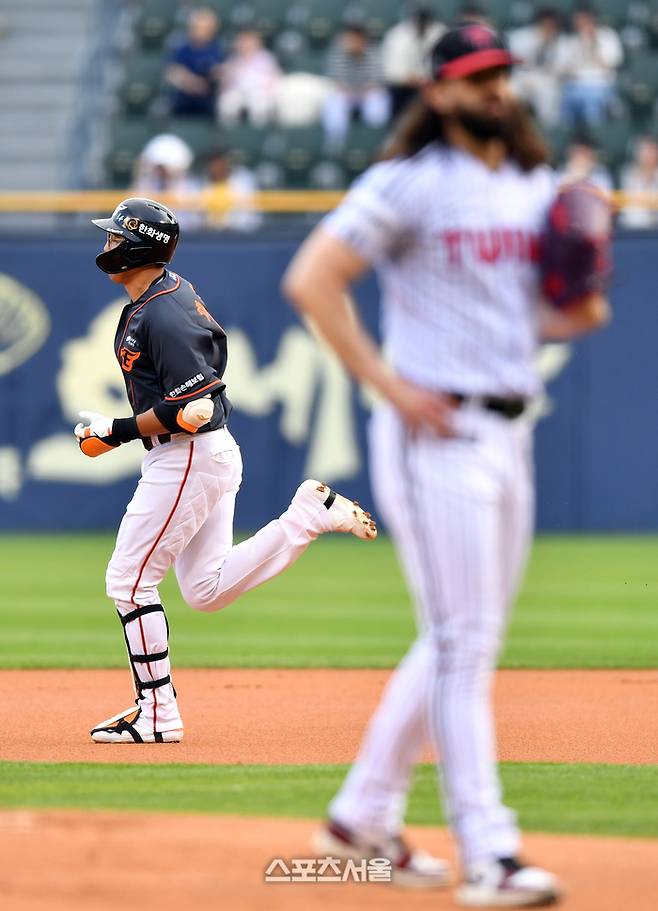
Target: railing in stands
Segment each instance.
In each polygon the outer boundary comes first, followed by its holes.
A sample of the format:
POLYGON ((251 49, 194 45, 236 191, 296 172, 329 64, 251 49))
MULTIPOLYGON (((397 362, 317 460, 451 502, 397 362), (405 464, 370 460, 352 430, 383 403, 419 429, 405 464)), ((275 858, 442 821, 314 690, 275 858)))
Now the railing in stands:
MULTIPOLYGON (((82 213, 111 211, 121 199, 135 194, 135 190, 120 190, 66 191, 25 191, 0 193, 0 213, 82 213)), ((267 191, 256 193, 250 201, 251 206, 258 211, 270 213, 309 213, 329 211, 338 204, 344 195, 342 191, 317 191, 291 190, 287 191, 267 191)), ((164 203, 178 210, 204 212, 212 215, 228 211, 235 205, 244 205, 244 200, 234 199, 230 192, 221 187, 203 191, 193 196, 176 196, 164 193, 158 198, 164 203)), ((631 206, 654 210, 658 209, 658 193, 626 193, 618 191, 612 195, 616 208, 631 206)))
MULTIPOLYGON (((0 192, 0 212, 19 213, 75 213, 111 211, 122 199, 136 194, 135 190, 61 191, 44 192, 40 191, 0 192)), ((285 213, 323 212, 335 207, 344 194, 338 191, 268 191, 254 194, 250 201, 251 207, 260 212, 285 213)), ((235 205, 244 205, 244 200, 235 198, 228 190, 218 187, 191 196, 157 195, 160 201, 178 210, 207 212, 213 214, 229 211, 235 205)))

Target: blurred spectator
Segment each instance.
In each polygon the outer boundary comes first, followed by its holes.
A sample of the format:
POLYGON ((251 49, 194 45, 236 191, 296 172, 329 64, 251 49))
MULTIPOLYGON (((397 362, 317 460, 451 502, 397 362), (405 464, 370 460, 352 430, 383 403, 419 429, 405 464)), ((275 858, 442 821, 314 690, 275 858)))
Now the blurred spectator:
POLYGON ((254 209, 254 195, 257 188, 254 176, 247 168, 233 166, 227 149, 216 147, 207 154, 205 160, 205 182, 203 197, 207 212, 207 226, 211 228, 229 228, 235 230, 247 231, 257 229, 262 224, 262 215, 254 209))
POLYGON ((512 31, 509 35, 509 45, 513 54, 522 61, 513 71, 513 83, 517 93, 530 104, 539 120, 547 126, 554 126, 559 122, 560 106, 560 84, 556 68, 556 62, 560 39, 560 16, 556 9, 546 7, 537 11, 533 24, 512 31))
POLYGON ((571 125, 582 123, 593 125, 600 123, 605 117, 610 104, 615 95, 616 71, 623 61, 623 49, 619 38, 614 30, 599 24, 597 14, 593 7, 585 5, 575 8, 572 18, 573 33, 561 38, 556 63, 557 72, 563 77, 562 114, 564 120, 571 125))
POLYGON ((560 183, 564 184, 579 181, 586 181, 604 191, 609 192, 613 190, 613 182, 610 173, 600 162, 598 148, 594 140, 584 133, 573 138, 567 150, 564 167, 558 175, 560 183))
MULTIPOLYGON (((173 134, 159 134, 149 140, 136 161, 133 185, 138 194, 153 198, 166 194, 187 199, 194 204, 199 191, 198 181, 192 177, 191 171, 194 160, 192 149, 180 138, 173 134)), ((188 230, 200 227, 201 221, 199 213, 193 210, 186 210, 179 205, 176 210, 181 226, 188 230)))
POLYGON ((184 195, 194 188, 190 173, 194 158, 191 148, 180 138, 173 134, 164 133, 155 136, 149 140, 137 159, 134 180, 135 189, 147 196, 156 196, 160 193, 168 193, 184 195))
POLYGON ((343 148, 353 111, 358 112, 367 126, 378 127, 384 125, 390 117, 390 104, 388 94, 382 85, 382 77, 378 52, 369 43, 365 27, 359 24, 349 24, 344 27, 329 51, 327 63, 327 74, 334 84, 323 104, 323 121, 328 151, 338 151, 343 148))
POLYGON ((274 55, 264 47, 260 33, 254 30, 242 30, 236 37, 233 50, 223 69, 222 88, 219 101, 219 114, 224 123, 234 123, 241 118, 245 117, 257 126, 264 126, 271 118, 274 110, 277 86, 281 75, 281 71, 274 55))
POLYGON ((175 41, 171 48, 165 74, 165 82, 169 85, 171 111, 174 115, 214 117, 217 91, 220 79, 221 65, 225 58, 225 52, 217 37, 220 23, 213 9, 199 8, 190 12, 186 36, 175 41))
MULTIPOLYGON (((621 172, 621 187, 622 191, 633 193, 649 193, 658 194, 658 140, 650 136, 639 137, 635 144, 633 160, 624 166, 621 172)), ((655 209, 635 204, 623 207, 620 216, 620 221, 625 227, 638 228, 654 228, 658 226, 658 213, 655 209)))
POLYGON ((397 115, 400 111, 417 92, 419 86, 427 75, 427 60, 430 50, 445 30, 445 26, 435 19, 434 13, 428 4, 421 1, 410 4, 406 18, 394 26, 385 34, 381 49, 381 59, 383 75, 389 91, 393 116, 397 115))

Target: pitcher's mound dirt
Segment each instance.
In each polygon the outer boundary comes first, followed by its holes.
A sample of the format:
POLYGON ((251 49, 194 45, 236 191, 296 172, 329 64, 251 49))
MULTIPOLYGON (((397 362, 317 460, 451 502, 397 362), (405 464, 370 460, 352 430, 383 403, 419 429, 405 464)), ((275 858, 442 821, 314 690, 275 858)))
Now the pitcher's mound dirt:
MULTIPOLYGON (((89 738, 88 729, 131 704, 132 692, 128 671, 1 671, 0 759, 46 761, 240 763, 347 763, 354 759, 363 730, 389 676, 387 671, 341 670, 230 670, 178 670, 174 676, 185 725, 185 741, 175 745, 96 745, 89 738)), ((596 762, 601 763, 656 763, 658 759, 658 671, 520 671, 499 671, 496 683, 496 707, 500 758, 510 761, 596 762)))
MULTIPOLYGON (((312 911, 317 908, 345 911, 378 911, 382 909, 446 911, 454 907, 450 890, 403 891, 384 883, 264 883, 264 871, 272 859, 310 857, 309 838, 314 826, 313 822, 254 818, 149 815, 97 813, 13 811, 0 813, 0 891, 3 907, 16 911, 96 911, 118 908, 143 911, 211 911, 312 911)), ((530 835, 525 838, 526 855, 558 873, 568 891, 562 907, 567 911, 655 911, 658 843, 636 840, 530 835)), ((416 844, 454 861, 452 846, 444 832, 428 829, 409 830, 416 844)))

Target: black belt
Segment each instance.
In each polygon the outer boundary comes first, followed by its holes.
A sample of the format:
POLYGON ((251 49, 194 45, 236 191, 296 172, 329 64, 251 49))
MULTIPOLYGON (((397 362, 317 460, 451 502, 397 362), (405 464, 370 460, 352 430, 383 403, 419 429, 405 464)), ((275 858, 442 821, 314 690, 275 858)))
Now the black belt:
POLYGON ((521 398, 505 398, 493 396, 479 396, 467 395, 453 392, 448 394, 450 399, 452 399, 456 405, 462 405, 471 403, 479 405, 485 410, 493 412, 502 416, 509 420, 520 417, 526 410, 528 406, 528 400, 521 398))
MULTIPOLYGON (((147 451, 151 451, 154 447, 151 437, 142 437, 142 442, 144 447, 147 451)), ((157 439, 160 444, 164 444, 170 442, 172 437, 171 433, 167 433, 158 435, 157 439)))

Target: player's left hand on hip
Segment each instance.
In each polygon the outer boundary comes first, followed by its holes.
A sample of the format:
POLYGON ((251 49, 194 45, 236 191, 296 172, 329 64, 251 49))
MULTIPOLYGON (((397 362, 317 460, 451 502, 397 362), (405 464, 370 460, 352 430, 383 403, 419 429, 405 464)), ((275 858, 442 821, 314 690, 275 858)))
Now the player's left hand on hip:
POLYGON ((113 419, 96 412, 80 411, 80 417, 84 419, 75 426, 74 433, 78 440, 79 446, 82 452, 89 457, 95 457, 117 448, 121 443, 112 436, 113 419))

